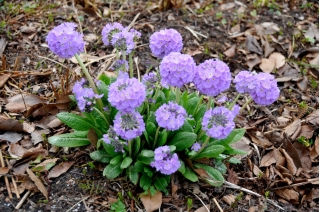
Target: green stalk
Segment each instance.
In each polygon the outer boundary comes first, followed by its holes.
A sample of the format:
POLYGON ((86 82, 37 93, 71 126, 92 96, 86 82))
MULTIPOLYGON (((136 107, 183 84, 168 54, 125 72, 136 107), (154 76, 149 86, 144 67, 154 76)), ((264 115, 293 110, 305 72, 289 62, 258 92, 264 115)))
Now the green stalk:
POLYGON ((132 142, 133 140, 132 139, 128 141, 128 147, 129 155, 132 159, 132 142))
POLYGON ((198 111, 198 109, 201 104, 203 99, 203 95, 201 95, 199 100, 196 106, 196 108, 194 114, 191 115, 194 117, 198 111))
POLYGON ((201 129, 197 137, 197 140, 201 140, 200 139, 205 133, 205 131, 201 129))
POLYGON ((176 88, 176 103, 179 104, 180 96, 180 90, 177 86, 176 88))
POLYGON ((207 145, 209 143, 210 137, 208 136, 205 141, 202 145, 199 151, 194 155, 189 158, 192 159, 196 157, 200 152, 201 154, 201 152, 207 145))
POLYGON ((130 74, 130 78, 133 78, 133 59, 132 61, 133 52, 129 54, 129 66, 130 74))
POLYGON ((159 125, 156 131, 155 140, 154 139, 153 149, 154 149, 158 139, 158 135, 160 130, 160 126, 159 125))
POLYGON ((252 102, 252 98, 250 97, 246 103, 242 106, 240 110, 240 114, 241 114, 247 105, 252 102))
POLYGON ((211 106, 213 98, 212 96, 209 96, 207 107, 207 110, 211 109, 211 106))
MULTIPOLYGON (((78 54, 75 54, 75 57, 83 71, 83 72, 85 75, 89 83, 89 84, 96 94, 99 94, 94 82, 87 69, 84 65, 81 59, 78 54)), ((96 99, 99 109, 102 110, 103 106, 102 100, 100 99, 96 99)))
POLYGON ((99 110, 95 107, 94 106, 94 110, 99 113, 99 115, 103 118, 109 128, 110 125, 110 122, 108 120, 100 110, 99 110))
POLYGON ((228 109, 231 110, 232 110, 233 106, 234 106, 241 95, 240 93, 239 93, 234 100, 231 105, 230 104, 228 109))

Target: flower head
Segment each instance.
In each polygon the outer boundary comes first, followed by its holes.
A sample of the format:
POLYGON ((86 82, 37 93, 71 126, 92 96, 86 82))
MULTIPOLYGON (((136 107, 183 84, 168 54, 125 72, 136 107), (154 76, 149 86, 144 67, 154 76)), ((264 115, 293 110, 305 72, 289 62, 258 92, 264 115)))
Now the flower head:
POLYGON ((167 103, 169 104, 164 104, 156 110, 155 114, 156 118, 156 120, 159 126, 172 131, 179 129, 184 123, 185 119, 187 116, 186 110, 181 106, 176 103, 172 102, 167 103))
POLYGON ((94 93, 93 89, 88 87, 84 87, 85 83, 86 83, 84 79, 80 79, 82 80, 76 82, 73 87, 73 90, 72 90, 75 95, 76 100, 79 108, 82 112, 87 111, 87 112, 92 110, 96 102, 96 99, 100 98, 104 95, 103 94, 99 95, 94 93))
POLYGON ((163 146, 155 149, 154 154, 155 152, 154 161, 155 162, 151 162, 150 166, 154 168, 156 168, 156 170, 161 172, 162 174, 169 175, 177 171, 181 165, 177 154, 175 153, 171 153, 169 146, 163 146))
POLYGON ((116 152, 124 152, 123 148, 125 143, 121 141, 120 141, 118 136, 114 130, 114 129, 111 125, 110 127, 107 134, 104 134, 102 140, 106 143, 112 145, 114 147, 116 152))
POLYGON ((126 52, 126 54, 130 54, 134 48, 135 46, 134 40, 135 34, 127 31, 125 30, 121 30, 123 31, 113 34, 111 42, 112 42, 113 47, 122 52, 126 52))
POLYGON ((106 24, 102 31, 102 39, 103 43, 107 46, 111 43, 112 38, 114 34, 119 32, 123 30, 124 28, 120 23, 116 22, 112 23, 110 23, 106 24))
POLYGON ((231 110, 232 114, 233 114, 234 118, 239 114, 240 110, 241 109, 239 105, 235 104, 231 110))
POLYGON ((181 51, 183 46, 182 39, 182 38, 179 32, 178 32, 174 29, 164 29, 154 33, 150 36, 150 45, 149 45, 152 52, 156 57, 161 58, 171 53, 172 52, 179 52, 181 51))
POLYGON ((253 73, 252 73, 248 71, 240 71, 235 77, 234 81, 236 89, 239 93, 250 93, 253 89, 254 91, 254 77, 253 73))
POLYGON ((185 84, 190 82, 194 79, 196 65, 193 59, 190 55, 182 54, 178 52, 173 52, 168 55, 164 57, 160 64, 160 74, 162 79, 160 83, 164 86, 170 85, 171 86, 175 86, 180 88, 185 84))
POLYGON ((114 131, 115 131, 117 135, 121 136, 122 138, 126 140, 130 140, 135 138, 141 135, 145 129, 145 124, 142 117, 139 112, 134 111, 130 113, 124 113, 120 111, 119 111, 116 116, 114 122, 114 131))
POLYGON ((278 88, 276 80, 275 81, 274 76, 268 73, 260 73, 254 76, 254 88, 250 93, 251 96, 255 103, 259 104, 260 105, 269 105, 271 104, 278 99, 280 92, 279 88, 278 88))
POLYGON ((49 48, 52 52, 58 55, 59 57, 68 59, 79 53, 83 51, 85 44, 84 40, 83 39, 83 35, 74 30, 78 26, 74 23, 63 23, 51 30, 48 34, 46 38, 49 48))
POLYGON ((155 88, 156 86, 160 81, 160 76, 155 72, 151 72, 149 73, 144 75, 142 79, 142 83, 146 86, 146 90, 150 90, 155 88))
POLYGON ((213 109, 211 109, 207 111, 204 115, 202 122, 202 126, 207 135, 213 138, 219 139, 223 139, 227 137, 232 130, 234 129, 235 125, 233 121, 234 117, 233 113, 231 111, 224 107, 216 107, 213 109))
POLYGON ((222 97, 218 99, 218 103, 224 103, 229 99, 225 96, 222 96, 222 97))
POLYGON ((194 83, 197 89, 204 94, 211 96, 216 96, 230 87, 231 79, 231 75, 229 67, 223 62, 219 60, 209 59, 197 66, 195 75, 194 79, 194 83))
POLYGON ((201 148, 201 143, 199 142, 197 142, 193 144, 191 148, 191 150, 196 151, 194 152, 198 152, 201 148))
POLYGON ((109 90, 108 100, 112 106, 116 107, 117 110, 125 112, 130 112, 141 105, 145 99, 146 97, 146 91, 144 85, 135 78, 129 78, 127 74, 128 73, 125 73, 119 72, 119 76, 115 82, 110 85, 109 90))
POLYGON ((129 68, 129 66, 128 61, 124 60, 119 60, 115 61, 111 68, 112 71, 120 71, 120 70, 124 71, 128 70, 129 68), (125 66, 125 70, 124 69, 125 66))
POLYGON ((132 28, 128 31, 134 35, 134 41, 137 42, 138 42, 138 41, 141 37, 141 33, 138 31, 132 28))

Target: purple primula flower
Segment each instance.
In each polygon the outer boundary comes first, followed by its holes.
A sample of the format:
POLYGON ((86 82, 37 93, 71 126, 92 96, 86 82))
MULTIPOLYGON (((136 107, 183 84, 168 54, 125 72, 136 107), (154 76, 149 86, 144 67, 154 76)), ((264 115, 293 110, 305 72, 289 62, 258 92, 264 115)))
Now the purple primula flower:
POLYGON ((216 96, 230 87, 231 79, 231 75, 229 67, 223 62, 219 60, 211 59, 209 59, 197 66, 195 75, 194 79, 194 83, 197 89, 204 94, 211 96, 216 96))
POLYGON ((234 118, 239 114, 240 110, 241 109, 239 105, 235 104, 231 110, 232 114, 234 117, 234 118))
POLYGON ((123 31, 113 34, 112 39, 112 43, 113 47, 117 49, 119 51, 127 53, 125 54, 130 54, 134 48, 135 47, 134 38, 134 33, 129 32, 125 30, 121 30, 123 31))
POLYGON ((112 43, 111 42, 111 41, 114 34, 119 32, 123 30, 124 28, 120 23, 116 22, 112 23, 110 23, 106 24, 102 31, 102 39, 103 43, 107 46, 112 43))
POLYGON ((179 52, 181 51, 183 47, 182 38, 179 32, 178 32, 174 29, 164 29, 154 33, 150 36, 150 45, 149 45, 152 52, 155 56, 159 58, 164 58, 162 57, 166 56, 172 52, 179 52))
POLYGON ((225 96, 222 96, 222 97, 218 99, 218 103, 224 103, 229 99, 225 96))
POLYGON ((254 88, 250 93, 251 96, 255 103, 259 104, 260 105, 269 105, 271 104, 278 99, 280 92, 279 88, 278 88, 276 80, 275 81, 274 76, 268 73, 260 73, 254 76, 254 88))
POLYGON ((198 152, 201 148, 201 143, 199 142, 197 142, 193 144, 191 148, 191 150, 196 151, 194 152, 198 152))
POLYGON ((253 73, 252 73, 248 71, 240 71, 235 77, 234 81, 236 89, 239 93, 250 93, 253 89, 254 91, 254 77, 253 73))
POLYGON ((116 152, 124 152, 123 148, 126 143, 119 140, 119 138, 116 133, 113 127, 111 125, 110 127, 107 134, 104 134, 102 140, 107 144, 108 144, 112 145, 115 149, 116 152))
POLYGON ((78 26, 74 23, 62 23, 51 30, 48 34, 46 38, 46 42, 47 42, 50 50, 54 53, 58 55, 59 57, 68 59, 72 57, 76 54, 83 52, 85 44, 84 40, 83 39, 83 35, 74 30, 78 26))
POLYGON ((155 152, 154 161, 150 163, 150 166, 154 168, 156 168, 156 170, 163 174, 168 175, 175 173, 180 167, 181 165, 177 154, 175 153, 171 153, 169 146, 163 146, 155 149, 154 154, 155 152))
POLYGON ((160 80, 160 76, 155 72, 151 72, 149 73, 144 75, 142 79, 142 83, 146 86, 146 90, 151 90, 155 88, 156 88, 157 84, 159 84, 160 80))
POLYGON ((185 119, 187 116, 186 110, 181 106, 176 103, 172 102, 167 103, 169 104, 164 104, 156 110, 155 114, 156 118, 156 120, 159 126, 172 131, 179 129, 184 123, 185 119))
POLYGON ((129 67, 128 61, 124 60, 116 60, 112 66, 111 69, 113 71, 118 71, 122 70, 122 71, 126 71, 130 68, 129 67), (125 70, 124 69, 125 66, 125 70))
POLYGON ((102 98, 103 94, 99 95, 94 93, 93 89, 92 88, 84 87, 85 83, 85 81, 86 80, 82 79, 81 80, 75 83, 72 90, 75 96, 79 109, 83 112, 87 112, 92 110, 96 102, 96 99, 102 98))
POLYGON ((138 31, 132 28, 128 31, 134 35, 134 41, 137 42, 138 42, 138 41, 141 37, 141 33, 138 31))
POLYGON ((135 78, 129 78, 127 73, 119 72, 119 76, 115 82, 110 85, 109 90, 108 100, 112 106, 114 106, 117 110, 125 112, 130 112, 141 105, 145 99, 146 97, 146 93, 145 86, 135 78))
POLYGON ((175 86, 180 88, 185 84, 193 81, 194 78, 196 65, 193 59, 190 55, 182 54, 178 52, 173 52, 168 55, 164 57, 160 64, 161 85, 165 86, 169 85, 171 86, 175 86))
POLYGON ((233 121, 234 117, 234 114, 228 109, 224 107, 216 107, 213 109, 211 109, 207 111, 204 115, 202 122, 202 126, 207 135, 213 138, 219 139, 223 139, 227 137, 232 130, 234 129, 235 125, 233 121))
POLYGON ((126 140, 130 140, 135 138, 139 136, 144 132, 145 128, 145 124, 142 117, 139 112, 133 111, 130 113, 124 113, 120 111, 119 111, 116 116, 114 122, 114 131, 115 131, 117 135, 121 136, 122 138, 126 140))

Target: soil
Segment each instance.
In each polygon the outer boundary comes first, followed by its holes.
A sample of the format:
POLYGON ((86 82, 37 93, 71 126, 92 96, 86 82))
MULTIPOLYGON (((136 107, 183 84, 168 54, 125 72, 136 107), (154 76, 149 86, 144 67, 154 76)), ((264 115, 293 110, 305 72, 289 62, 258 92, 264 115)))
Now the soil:
MULTIPOLYGON (((248 53, 244 54, 246 47, 244 35, 232 38, 230 33, 233 26, 239 24, 241 33, 258 24, 269 22, 275 23, 281 29, 274 37, 282 36, 281 41, 289 41, 274 47, 288 59, 289 50, 283 46, 294 41, 294 51, 299 56, 290 58, 299 62, 308 63, 304 51, 311 48, 319 49, 317 40, 313 43, 305 41, 303 36, 295 37, 293 32, 298 28, 297 23, 304 20, 317 24, 319 16, 318 1, 278 1, 272 6, 257 6, 251 1, 242 0, 238 1, 225 0, 213 1, 190 1, 185 5, 180 7, 173 4, 166 9, 160 10, 156 7, 158 1, 105 1, 93 0, 83 1, 79 0, 74 3, 85 35, 90 35, 86 49, 88 54, 100 57, 111 54, 112 49, 103 45, 100 36, 102 28, 111 21, 117 21, 127 26, 139 12, 140 14, 134 26, 143 35, 134 55, 139 59, 139 70, 142 75, 150 63, 155 66, 159 63, 152 55, 148 46, 150 34, 161 29, 173 28, 181 33, 184 43, 183 52, 192 55, 197 64, 211 58, 219 58, 228 64, 233 76, 241 70, 248 70, 248 53), (232 58, 223 53, 236 43, 236 52, 232 58), (219 14, 221 5, 237 2, 233 7, 219 14), (246 7, 240 18, 237 12, 242 4, 246 7), (198 32, 198 39, 187 27, 192 28, 194 32, 198 32), (304 8, 307 3, 313 6, 304 8), (110 7, 111 13, 105 12, 110 7)), ((77 78, 76 65, 69 61, 63 61, 51 53, 45 44, 48 31, 62 22, 69 21, 78 22, 72 1, 44 1, 38 0, 28 1, 18 0, 13 2, 0 0, 0 20, 5 21, 5 26, 0 28, 0 37, 5 38, 8 43, 3 53, 6 63, 6 69, 0 72, 15 74, 1 89, 0 103, 3 113, 20 120, 38 123, 42 117, 26 118, 23 113, 13 113, 5 109, 8 98, 20 92, 36 94, 49 102, 56 102, 55 92, 69 93, 70 89, 65 83, 68 73, 71 82, 77 78), (44 57, 58 61, 66 65, 68 69, 62 67, 44 57), (24 30, 24 26, 30 27, 24 30)), ((0 208, 2 212, 19 211, 109 211, 111 204, 119 198, 124 202, 129 211, 143 211, 143 204, 137 199, 142 190, 129 183, 124 176, 112 181, 105 179, 102 175, 103 165, 92 161, 89 156, 91 147, 63 149, 49 154, 48 158, 59 158, 58 162, 67 161, 75 161, 74 165, 65 173, 56 178, 47 179, 48 173, 42 173, 40 177, 48 190, 49 200, 48 202, 40 191, 32 191, 18 211, 14 209, 20 200, 13 193, 13 199, 9 199, 4 178, 0 177, 0 208)), ((260 176, 254 176, 250 167, 254 164, 258 167, 260 160, 269 149, 281 147, 280 143, 275 143, 268 149, 259 146, 253 151, 242 160, 242 164, 234 165, 228 164, 228 173, 225 178, 235 172, 238 179, 236 184, 263 196, 258 197, 247 192, 225 186, 213 187, 202 182, 192 183, 184 179, 178 174, 172 177, 172 187, 177 187, 177 192, 163 197, 161 211, 187 211, 187 201, 192 198, 192 207, 188 211, 195 211, 203 206, 203 202, 211 207, 210 211, 219 211, 215 199, 224 211, 283 211, 266 201, 271 200, 286 211, 319 211, 319 197, 314 197, 309 201, 303 200, 304 193, 317 191, 318 185, 306 184, 301 187, 297 204, 280 197, 271 188, 273 181, 265 174, 266 168, 259 168, 265 173, 260 176), (232 195, 238 199, 231 205, 224 199, 232 195)), ((295 83, 291 81, 289 86, 287 82, 279 82, 282 96, 292 101, 278 101, 269 107, 259 107, 252 105, 254 113, 240 117, 235 121, 238 127, 250 126, 246 123, 251 123, 254 128, 260 130, 271 125, 277 117, 281 116, 281 109, 301 102, 306 95, 311 99, 306 101, 310 110, 302 114, 297 114, 297 118, 303 118, 318 108, 318 88, 312 89, 308 83, 308 89, 302 90, 295 83)), ((108 63, 102 59, 92 64, 91 71, 93 77, 109 69, 108 63)), ((308 67, 298 69, 305 72, 308 81, 312 75, 318 82, 318 68, 308 67)), ((66 127, 51 128, 47 136, 68 131, 66 127)), ((1 140, 3 156, 8 156, 7 142, 1 140)), ((235 88, 223 93, 230 98, 235 98, 235 88)), ((312 170, 318 170, 318 157, 312 161, 312 170)), ((310 172, 309 178, 318 178, 318 171, 310 172)), ((318 126, 314 126, 313 141, 318 135, 318 126)), ((52 146, 44 141, 43 145, 48 151, 52 146)), ((253 69, 262 72, 257 64, 253 69)), ((30 133, 22 134, 30 140, 30 133)), ((245 99, 240 99, 238 104, 244 104, 245 99)), ((284 185, 282 181, 278 186, 284 185)), ((6 131, 0 131, 1 135, 6 131)))

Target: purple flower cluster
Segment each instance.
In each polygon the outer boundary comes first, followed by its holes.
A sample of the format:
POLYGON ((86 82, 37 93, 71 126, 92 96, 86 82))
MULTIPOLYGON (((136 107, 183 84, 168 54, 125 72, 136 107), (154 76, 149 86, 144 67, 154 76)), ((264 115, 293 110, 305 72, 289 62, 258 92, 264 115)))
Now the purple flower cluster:
POLYGON ((125 73, 119 72, 119 76, 115 82, 110 85, 109 90, 108 100, 112 106, 113 106, 118 110, 124 112, 131 112, 142 104, 146 97, 146 93, 145 86, 135 78, 129 78, 127 74, 128 73, 125 73))
POLYGON ((197 142, 193 144, 191 148, 191 150, 196 151, 194 152, 198 152, 201 148, 201 143, 199 142, 197 142))
POLYGON ((171 153, 169 146, 163 146, 155 149, 154 154, 155 152, 154 161, 155 162, 151 162, 150 166, 154 168, 156 168, 156 170, 163 174, 168 175, 175 173, 179 168, 181 165, 177 154, 175 153, 171 153))
POLYGON ((114 130, 114 129, 111 125, 110 127, 107 134, 104 134, 102 139, 106 144, 110 144, 111 145, 114 147, 116 152, 124 152, 123 148, 125 143, 119 140, 119 138, 114 130))
POLYGON ((179 129, 184 123, 185 119, 187 116, 187 114, 184 108, 176 103, 172 102, 167 103, 169 104, 164 104, 156 110, 155 114, 156 118, 156 120, 159 126, 172 131, 179 129))
POLYGON ((173 52, 168 55, 164 57, 160 64, 160 74, 162 79, 160 83, 164 86, 170 85, 171 86, 175 86, 180 88, 185 84, 191 82, 194 78, 195 73, 196 65, 193 59, 190 55, 182 54, 178 52, 173 52))
POLYGON ((155 72, 151 72, 149 73, 144 75, 142 79, 142 83, 146 86, 146 90, 154 89, 156 86, 160 81, 160 76, 155 72))
POLYGON ((197 66, 195 75, 194 79, 194 83, 197 89, 204 94, 211 96, 216 96, 230 87, 231 79, 231 75, 229 67, 223 62, 219 60, 209 59, 197 66))
POLYGON ((171 53, 172 52, 179 52, 183 49, 182 37, 179 32, 178 32, 174 29, 164 29, 154 33, 150 36, 150 45, 149 45, 152 52, 156 57, 161 58, 171 53))
POLYGON ((83 39, 83 34, 78 33, 75 29, 77 27, 75 23, 70 23, 66 22, 68 23, 63 23, 58 26, 57 26, 51 30, 48 34, 46 38, 49 48, 52 52, 58 55, 59 57, 68 59, 79 53, 84 51, 83 50, 85 45, 85 43, 83 39))
POLYGON ((129 65, 127 61, 125 60, 119 60, 115 61, 111 68, 112 71, 120 71, 120 70, 124 71, 128 70, 129 69, 129 65), (125 70, 124 69, 125 66, 125 70))
POLYGON ((232 130, 234 129, 235 125, 233 121, 234 117, 234 114, 228 109, 224 107, 216 107, 213 109, 211 109, 207 111, 204 115, 202 122, 202 126, 207 135, 213 138, 219 139, 223 139, 227 137, 232 130))
POLYGON ((255 81, 254 86, 255 88, 250 94, 255 103, 256 103, 260 105, 269 105, 276 101, 280 95, 280 91, 274 78, 274 76, 268 73, 260 73, 256 75, 255 76, 255 81))
POLYGON ((235 104, 231 110, 232 114, 234 118, 239 114, 240 110, 241 109, 239 105, 235 104))
POLYGON ((239 93, 249 93, 254 101, 258 104, 261 105, 269 105, 271 104, 278 99, 280 92, 279 88, 278 88, 276 80, 275 81, 274 76, 268 73, 260 73, 255 75, 252 73, 248 71, 240 71, 236 76, 234 81, 236 85, 236 88, 239 93))
POLYGON ((130 54, 134 48, 135 47, 134 38, 135 35, 133 33, 129 32, 126 30, 121 30, 123 31, 113 34, 112 39, 111 41, 114 48, 121 52, 125 52, 126 54, 130 54))
POLYGON ((135 138, 141 135, 145 129, 145 124, 142 117, 138 112, 134 111, 130 113, 124 113, 120 111, 119 111, 116 116, 114 122, 114 130, 116 134, 120 136, 124 139, 126 140, 130 140, 135 138))
POLYGON ((82 112, 86 111, 87 112, 92 110, 95 103, 96 103, 96 99, 100 98, 104 95, 103 94, 99 95, 94 93, 93 89, 92 88, 84 87, 85 83, 86 83, 84 79, 80 79, 82 80, 76 82, 73 87, 73 90, 72 90, 74 94, 79 108, 82 112))
POLYGON ((118 33, 124 29, 124 28, 120 23, 116 22, 112 23, 110 23, 106 24, 102 31, 102 39, 103 43, 107 46, 112 43, 111 42, 112 38, 115 33, 118 33))
POLYGON ((235 77, 234 81, 236 89, 239 93, 251 93, 252 90, 254 90, 254 76, 251 72, 247 71, 240 71, 235 77))

